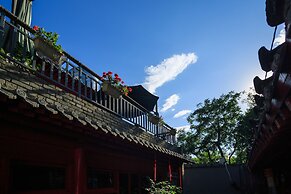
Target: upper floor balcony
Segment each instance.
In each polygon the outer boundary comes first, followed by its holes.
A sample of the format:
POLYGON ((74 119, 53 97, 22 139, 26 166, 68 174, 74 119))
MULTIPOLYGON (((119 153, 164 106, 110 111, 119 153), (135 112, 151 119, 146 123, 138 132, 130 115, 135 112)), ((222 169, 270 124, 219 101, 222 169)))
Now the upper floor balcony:
POLYGON ((54 85, 69 93, 74 95, 109 113, 121 118, 121 121, 138 128, 170 144, 174 144, 176 140, 175 136, 176 130, 165 123, 159 116, 157 108, 157 97, 149 93, 141 86, 134 86, 132 95, 123 95, 120 97, 115 97, 103 91, 102 88, 103 82, 101 77, 68 53, 64 51, 58 60, 53 59, 36 48, 36 31, 27 25, 14 15, 1 6, 0 7, 0 59, 15 63, 33 72, 38 77, 49 83, 54 85))

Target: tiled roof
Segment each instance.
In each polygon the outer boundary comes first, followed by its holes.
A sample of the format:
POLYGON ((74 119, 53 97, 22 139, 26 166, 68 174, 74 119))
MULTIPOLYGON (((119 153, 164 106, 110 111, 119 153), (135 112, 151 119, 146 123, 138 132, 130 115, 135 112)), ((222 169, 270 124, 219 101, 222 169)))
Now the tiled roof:
POLYGON ((253 169, 264 164, 268 166, 270 162, 277 161, 273 158, 285 155, 286 150, 290 150, 291 145, 289 143, 291 135, 290 135, 289 131, 291 124, 291 109, 290 102, 291 94, 290 96, 291 85, 290 62, 291 46, 290 42, 287 41, 269 51, 265 47, 261 47, 258 53, 259 55, 259 59, 262 70, 270 72, 271 76, 262 80, 257 75, 254 79, 254 86, 257 94, 255 97, 256 107, 254 108, 257 119, 252 121, 254 136, 254 142, 252 146, 252 149, 249 155, 249 166, 253 169))
POLYGON ((122 120, 122 118, 99 107, 64 90, 57 86, 46 81, 38 76, 37 73, 17 62, 0 59, 0 93, 6 96, 10 99, 22 98, 33 107, 37 108, 42 107, 54 114, 60 114, 66 117, 70 121, 75 120, 82 124, 100 131, 104 133, 110 134, 123 140, 141 145, 145 148, 154 150, 186 161, 190 161, 181 154, 176 151, 177 147, 169 144, 154 136, 149 134, 134 126, 122 120))

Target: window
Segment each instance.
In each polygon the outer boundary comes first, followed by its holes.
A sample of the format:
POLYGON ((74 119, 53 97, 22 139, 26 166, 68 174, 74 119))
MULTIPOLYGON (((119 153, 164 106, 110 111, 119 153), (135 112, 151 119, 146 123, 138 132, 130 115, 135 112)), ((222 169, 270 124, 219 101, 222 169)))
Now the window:
POLYGON ((65 167, 42 166, 27 164, 25 164, 17 162, 18 163, 12 163, 11 167, 12 177, 12 190, 17 191, 23 191, 44 190, 65 189, 65 183, 66 171, 65 167))
POLYGON ((114 186, 114 176, 112 172, 101 171, 95 170, 91 168, 88 168, 87 173, 87 188, 90 189, 108 188, 113 188, 114 186))

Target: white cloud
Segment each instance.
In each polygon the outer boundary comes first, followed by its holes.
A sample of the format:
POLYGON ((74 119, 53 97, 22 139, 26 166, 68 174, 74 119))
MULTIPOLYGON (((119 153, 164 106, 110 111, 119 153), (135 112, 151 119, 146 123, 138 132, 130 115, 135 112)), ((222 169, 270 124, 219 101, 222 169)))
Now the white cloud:
POLYGON ((285 33, 286 35, 285 29, 282 29, 279 33, 279 35, 275 38, 274 43, 274 47, 275 47, 285 42, 285 33))
POLYGON ((168 98, 166 99, 164 104, 163 105, 162 110, 161 108, 161 112, 164 112, 172 107, 177 104, 180 98, 177 94, 174 94, 172 95, 168 98))
POLYGON ((175 111, 175 108, 172 108, 171 111, 175 111))
POLYGON ((190 125, 185 125, 187 126, 174 127, 178 130, 176 131, 185 130, 186 132, 190 131, 190 125))
POLYGON ((184 110, 180 111, 174 115, 174 118, 178 118, 186 115, 192 112, 191 110, 184 110))
POLYGON ((164 84, 169 81, 173 80, 181 73, 191 64, 196 63, 198 58, 195 53, 193 53, 183 54, 185 53, 178 55, 173 55, 172 57, 165 59, 159 64, 155 66, 150 66, 145 69, 147 76, 144 83, 143 84, 144 87, 152 93, 155 93, 156 89, 164 84))

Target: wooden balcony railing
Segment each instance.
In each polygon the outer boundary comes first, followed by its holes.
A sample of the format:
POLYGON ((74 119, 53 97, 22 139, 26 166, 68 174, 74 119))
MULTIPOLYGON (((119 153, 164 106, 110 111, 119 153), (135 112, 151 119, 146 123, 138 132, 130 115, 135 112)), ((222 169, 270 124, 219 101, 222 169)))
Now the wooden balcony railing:
POLYGON ((63 53, 66 59, 62 64, 56 64, 46 57, 38 55, 38 53, 34 51, 33 41, 35 32, 32 28, 21 21, 14 15, 1 6, 0 7, 0 42, 1 56, 11 58, 21 63, 22 65, 35 71, 37 75, 63 88, 67 91, 72 93, 110 112, 119 116, 124 120, 134 125, 138 126, 147 132, 165 140, 169 143, 174 144, 175 142, 175 129, 161 121, 158 125, 150 121, 150 117, 154 115, 128 96, 123 96, 119 98, 114 98, 111 96, 104 93, 101 89, 102 84, 101 77, 73 57, 65 51, 63 53), (24 41, 20 45, 18 42, 20 36, 24 41))

